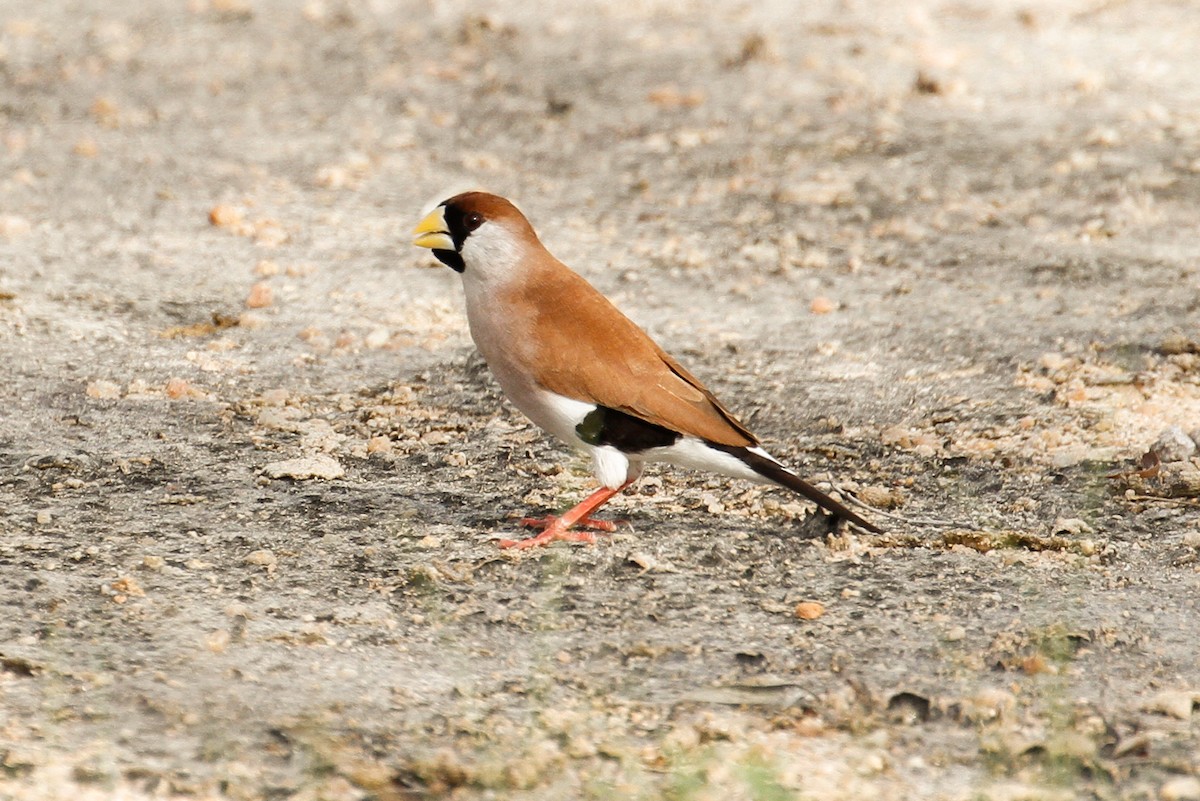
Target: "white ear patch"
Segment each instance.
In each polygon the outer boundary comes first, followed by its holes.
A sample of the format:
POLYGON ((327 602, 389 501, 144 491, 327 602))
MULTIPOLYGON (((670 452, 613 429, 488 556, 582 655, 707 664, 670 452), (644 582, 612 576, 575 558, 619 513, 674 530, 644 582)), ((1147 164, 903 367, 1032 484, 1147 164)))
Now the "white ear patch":
POLYGON ((476 278, 487 280, 502 279, 514 271, 521 254, 521 249, 517 238, 501 223, 486 220, 481 226, 467 236, 462 246, 460 253, 465 264, 464 279, 473 272, 476 278))

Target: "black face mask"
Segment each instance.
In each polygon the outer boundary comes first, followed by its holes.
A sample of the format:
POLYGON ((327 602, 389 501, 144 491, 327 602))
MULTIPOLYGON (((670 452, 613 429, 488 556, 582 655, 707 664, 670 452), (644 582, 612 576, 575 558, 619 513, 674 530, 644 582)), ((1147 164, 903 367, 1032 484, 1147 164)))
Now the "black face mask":
POLYGON ((462 273, 465 269, 465 265, 461 255, 457 251, 441 249, 433 249, 432 253, 439 261, 457 272, 462 273))

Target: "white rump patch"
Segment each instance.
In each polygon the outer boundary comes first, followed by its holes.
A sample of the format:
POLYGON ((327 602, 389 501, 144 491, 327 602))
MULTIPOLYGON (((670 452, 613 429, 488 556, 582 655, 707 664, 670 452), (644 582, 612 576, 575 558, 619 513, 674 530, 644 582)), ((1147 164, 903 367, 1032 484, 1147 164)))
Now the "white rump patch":
MULTIPOLYGON (((632 455, 634 460, 650 462, 663 462, 683 467, 716 473, 759 483, 772 483, 754 471, 738 458, 724 451, 713 448, 697 438, 685 436, 673 445, 651 449, 632 455)), ((748 448, 748 450, 777 463, 775 459, 759 448, 748 448)))

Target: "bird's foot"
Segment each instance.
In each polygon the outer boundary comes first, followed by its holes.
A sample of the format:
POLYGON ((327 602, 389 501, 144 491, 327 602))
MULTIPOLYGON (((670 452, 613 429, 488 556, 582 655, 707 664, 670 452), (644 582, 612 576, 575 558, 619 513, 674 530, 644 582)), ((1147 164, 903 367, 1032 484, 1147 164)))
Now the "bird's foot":
POLYGON ((581 502, 561 516, 549 516, 545 518, 525 518, 520 521, 522 525, 544 529, 539 535, 523 540, 499 540, 500 548, 527 548, 540 546, 556 540, 591 543, 596 541, 595 535, 588 532, 573 532, 568 530, 577 525, 605 532, 614 532, 618 523, 593 518, 589 515, 632 481, 627 481, 619 488, 601 487, 581 502))
MULTIPOLYGON (((532 519, 532 524, 537 527, 543 527, 543 531, 535 536, 519 540, 502 539, 497 542, 501 549, 522 549, 546 545, 555 540, 562 540, 574 542, 595 543, 596 535, 589 532, 583 532, 569 531, 560 518, 549 517, 544 520, 532 519)), ((522 524, 527 524, 523 519, 522 524)))
MULTIPOLYGON (((628 524, 625 520, 611 521, 597 518, 585 517, 569 525, 573 527, 580 527, 610 533, 615 532, 619 525, 628 524)), ((557 525, 563 525, 563 518, 550 515, 543 518, 521 518, 518 522, 520 526, 545 530, 557 525)), ((564 525, 564 530, 568 526, 564 525)))

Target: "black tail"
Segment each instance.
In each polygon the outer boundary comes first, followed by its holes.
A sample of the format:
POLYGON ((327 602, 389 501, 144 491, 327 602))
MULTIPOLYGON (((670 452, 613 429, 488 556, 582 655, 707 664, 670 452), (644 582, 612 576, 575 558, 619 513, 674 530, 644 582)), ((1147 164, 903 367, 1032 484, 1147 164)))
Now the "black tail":
POLYGON ((867 521, 838 501, 830 497, 772 459, 744 447, 735 447, 706 443, 711 447, 733 455, 761 476, 775 483, 802 495, 830 513, 864 530, 875 533, 882 533, 883 529, 867 521))

